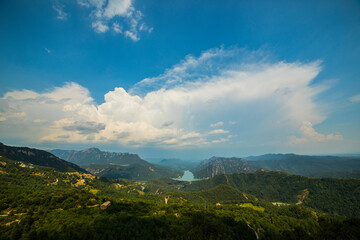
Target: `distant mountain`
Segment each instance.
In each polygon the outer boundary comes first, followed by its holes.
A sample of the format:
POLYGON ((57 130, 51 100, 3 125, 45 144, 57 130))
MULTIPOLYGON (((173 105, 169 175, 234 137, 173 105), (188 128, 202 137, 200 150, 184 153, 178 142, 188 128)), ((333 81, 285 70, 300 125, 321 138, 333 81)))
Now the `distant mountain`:
POLYGON ((98 176, 114 178, 122 178, 134 180, 148 180, 163 177, 178 177, 182 175, 183 171, 179 170, 169 169, 165 167, 152 164, 140 158, 137 154, 125 153, 105 152, 95 148, 91 148, 80 151, 68 150, 61 150, 57 149, 50 152, 69 161, 80 165, 86 167, 86 170, 98 176))
POLYGON ((292 153, 287 153, 289 154, 266 154, 258 156, 252 156, 244 157, 242 158, 248 161, 252 161, 271 160, 278 160, 287 159, 294 156, 299 156, 292 153))
POLYGON ((97 148, 91 148, 80 151, 70 150, 63 150, 57 149, 49 151, 59 157, 68 161, 72 162, 81 166, 87 166, 91 164, 107 164, 111 163, 124 164, 133 164, 137 163, 141 164, 147 161, 142 159, 136 154, 126 153, 122 153, 108 152, 102 151, 97 148))
POLYGON ((242 173, 252 172, 256 170, 245 160, 241 158, 231 157, 233 158, 213 157, 211 158, 203 161, 195 168, 190 171, 193 173, 196 178, 204 178, 213 177, 217 175, 223 174, 242 173))
POLYGON ((269 170, 285 172, 292 174, 307 176, 326 177, 352 177, 357 176, 355 171, 360 170, 360 157, 350 157, 328 156, 313 156, 290 154, 266 154, 266 155, 246 157, 245 158, 253 168, 262 168, 266 170, 269 170))
POLYGON ((276 171, 285 172, 291 174, 300 175, 310 177, 353 178, 359 178, 360 174, 360 157, 321 156, 314 156, 290 154, 267 154, 259 156, 251 156, 243 158, 234 158, 213 157, 208 160, 204 160, 196 167, 191 170, 196 178, 205 178, 212 177, 223 174, 242 173, 253 172, 257 170, 262 169, 269 171, 276 171))
POLYGON ((72 172, 76 171, 81 172, 87 172, 81 168, 77 165, 66 161, 59 158, 48 152, 41 150, 25 147, 14 147, 5 145, 0 142, 0 155, 9 159, 19 161, 36 165, 50 167, 63 172, 72 172))
POLYGON ((198 163, 198 161, 196 160, 185 160, 174 158, 161 158, 157 159, 146 159, 150 162, 159 165, 171 168, 174 168, 184 170, 188 170, 194 168, 198 163))

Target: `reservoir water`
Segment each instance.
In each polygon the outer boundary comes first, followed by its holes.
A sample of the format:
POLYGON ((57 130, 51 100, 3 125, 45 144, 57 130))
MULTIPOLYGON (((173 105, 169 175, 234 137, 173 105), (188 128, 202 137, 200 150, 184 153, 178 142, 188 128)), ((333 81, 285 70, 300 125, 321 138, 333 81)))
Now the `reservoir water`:
POLYGON ((188 170, 187 169, 184 173, 184 175, 180 178, 173 178, 174 180, 183 181, 196 181, 201 180, 203 179, 198 179, 194 178, 194 177, 193 173, 188 170))

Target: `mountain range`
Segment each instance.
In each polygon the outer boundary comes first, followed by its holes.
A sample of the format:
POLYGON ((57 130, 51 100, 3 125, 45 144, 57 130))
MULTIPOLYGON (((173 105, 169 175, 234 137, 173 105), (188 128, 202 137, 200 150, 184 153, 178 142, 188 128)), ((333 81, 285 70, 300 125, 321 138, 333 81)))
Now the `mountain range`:
POLYGON ((351 157, 329 156, 311 156, 307 155, 285 154, 268 154, 255 157, 247 157, 245 158, 249 163, 255 167, 260 168, 267 170, 279 171, 299 175, 311 177, 328 177, 332 175, 339 177, 346 177, 353 176, 355 171, 360 171, 360 157, 351 157))
POLYGON ((113 178, 122 178, 143 181, 163 177, 171 177, 175 178, 181 176, 183 172, 182 170, 172 169, 162 166, 152 164, 140 158, 137 154, 125 153, 119 153, 102 151, 97 148, 90 148, 81 151, 56 149, 50 151, 55 155, 68 161, 78 164, 83 167, 88 171, 99 176, 113 178))
POLYGON ((147 161, 142 160, 137 154, 125 153, 119 153, 102 151, 97 148, 90 148, 83 150, 79 151, 71 150, 62 150, 58 149, 50 150, 50 152, 58 157, 67 161, 72 162, 80 166, 87 166, 91 164, 107 164, 111 163, 124 164, 130 164, 130 163, 134 164, 138 163, 143 164, 147 161))
POLYGON ((276 171, 285 172, 291 174, 300 175, 310 177, 332 177, 355 178, 360 178, 360 157, 319 156, 313 156, 290 154, 266 154, 266 155, 246 157, 244 158, 234 158, 214 157, 203 161, 196 167, 191 170, 196 178, 210 178, 221 174, 242 173, 253 172, 262 169, 269 171, 276 171))

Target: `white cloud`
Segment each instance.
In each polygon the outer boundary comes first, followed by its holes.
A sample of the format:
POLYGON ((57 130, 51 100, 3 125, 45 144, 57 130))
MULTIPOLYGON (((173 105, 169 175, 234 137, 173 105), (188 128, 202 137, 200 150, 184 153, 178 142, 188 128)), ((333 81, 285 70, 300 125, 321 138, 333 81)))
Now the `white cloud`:
POLYGON ((208 132, 208 135, 217 134, 222 134, 229 133, 229 131, 222 129, 213 129, 215 130, 210 130, 212 131, 208 132))
POLYGON ((135 33, 130 31, 125 31, 125 36, 129 37, 131 39, 135 42, 141 39, 138 38, 136 31, 135 33))
POLYGON ((200 57, 197 58, 191 55, 187 55, 184 60, 179 63, 168 69, 164 73, 159 76, 150 78, 146 78, 135 85, 129 92, 136 94, 140 94, 144 92, 152 91, 160 89, 166 89, 178 86, 184 83, 195 79, 199 81, 203 78, 206 79, 208 74, 216 74, 219 70, 218 66, 223 70, 225 70, 219 66, 224 66, 218 61, 225 57, 232 56, 237 54, 237 50, 225 50, 222 48, 215 48, 203 52, 200 57), (218 65, 214 65, 215 61, 218 65))
POLYGON ((212 124, 210 124, 210 127, 218 127, 223 126, 224 122, 220 121, 212 124))
POLYGON ((75 83, 70 83, 43 93, 26 90, 8 92, 0 100, 0 131, 4 137, 43 141, 78 143, 116 143, 130 146, 181 147, 207 146, 222 142, 239 140, 253 145, 267 138, 271 140, 274 136, 280 136, 285 146, 290 135, 292 144, 336 140, 340 140, 340 135, 325 135, 316 132, 311 125, 320 123, 326 118, 321 114, 320 107, 313 99, 323 88, 309 85, 321 70, 318 62, 307 63, 265 62, 261 58, 255 61, 255 54, 236 49, 225 50, 221 48, 204 51, 200 57, 187 56, 184 60, 158 77, 145 79, 129 91, 119 87, 105 94, 103 103, 99 105, 95 104, 87 89, 75 83), (230 123, 227 129, 213 129, 209 127, 220 127, 225 123, 216 121, 220 118, 230 123), (215 138, 220 134, 230 134, 227 138, 215 138), (251 143, 248 136, 254 136, 258 139, 251 143), (250 55, 253 60, 245 61, 250 55), (293 136, 296 131, 300 137, 293 136), (149 82, 153 88, 149 90, 149 82), (21 117, 14 117, 23 113, 21 117), (41 120, 45 124, 38 124, 41 120))
POLYGON ((116 16, 126 16, 129 12, 133 10, 132 5, 132 1, 130 0, 108 0, 108 3, 104 11, 103 15, 108 18, 110 19, 116 16))
POLYGON ((92 23, 92 26, 97 33, 103 33, 108 31, 109 29, 109 27, 101 22, 100 20, 97 21, 92 23))
POLYGON ((97 33, 104 33, 111 29, 116 33, 120 34, 124 33, 125 36, 136 42, 136 41, 140 40, 139 32, 145 31, 150 33, 152 31, 142 19, 144 15, 139 11, 134 8, 132 0, 107 0, 109 1, 101 0, 78 0, 78 4, 83 7, 91 9, 92 26, 97 33), (121 25, 117 22, 121 21, 121 25))
POLYGON ((114 32, 118 33, 122 33, 123 32, 122 27, 123 26, 121 26, 116 22, 114 23, 113 23, 112 27, 114 32))
POLYGON ((55 11, 56 11, 58 15, 57 14, 57 19, 62 20, 67 20, 68 16, 68 15, 64 10, 64 5, 59 3, 58 1, 54 1, 52 6, 55 11))
POLYGON ((248 70, 255 71, 256 66, 263 67, 267 57, 264 51, 248 51, 245 49, 234 48, 226 49, 223 47, 206 50, 202 52, 200 56, 196 57, 192 55, 187 55, 185 59, 176 64, 170 69, 166 69, 164 73, 158 76, 144 79, 136 84, 130 91, 131 94, 141 95, 145 92, 154 91, 161 89, 168 89, 181 86, 193 82, 199 84, 209 82, 209 77, 213 77, 226 75, 227 71, 234 70, 239 72, 248 70))
POLYGON ((106 2, 106 0, 79 0, 77 1, 80 6, 87 7, 96 7, 97 9, 101 9, 106 2))
POLYGON ((212 143, 218 144, 216 143, 221 143, 229 141, 229 139, 221 138, 222 139, 217 139, 212 141, 212 143))
POLYGON ((360 102, 360 94, 356 94, 358 95, 355 95, 348 99, 350 100, 350 101, 354 103, 359 102, 360 102))
POLYGON ((311 122, 305 121, 307 122, 304 122, 300 129, 301 137, 291 136, 289 138, 289 143, 293 145, 300 144, 310 144, 326 142, 331 141, 339 141, 343 140, 343 139, 342 135, 338 134, 334 135, 335 134, 330 134, 326 135, 316 132, 314 128, 313 127, 311 122))

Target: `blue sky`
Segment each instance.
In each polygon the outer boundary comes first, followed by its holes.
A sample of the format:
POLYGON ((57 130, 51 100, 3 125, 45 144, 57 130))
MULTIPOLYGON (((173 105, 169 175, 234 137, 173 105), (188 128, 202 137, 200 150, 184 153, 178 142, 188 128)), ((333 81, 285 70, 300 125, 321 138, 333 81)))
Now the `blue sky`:
POLYGON ((50 148, 66 148, 77 149, 94 146, 109 150, 136 152, 145 157, 164 157, 203 158, 213 156, 241 156, 274 152, 291 152, 308 154, 349 153, 359 152, 360 138, 360 5, 358 1, 176 1, 88 0, 19 1, 0 1, 0 123, 1 141, 8 144, 50 148))

